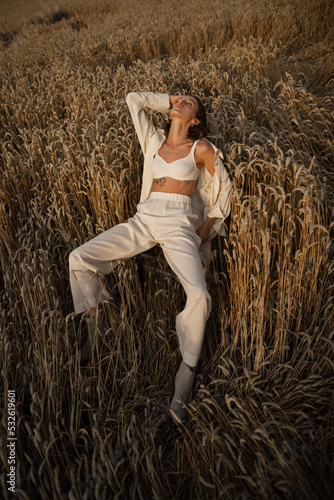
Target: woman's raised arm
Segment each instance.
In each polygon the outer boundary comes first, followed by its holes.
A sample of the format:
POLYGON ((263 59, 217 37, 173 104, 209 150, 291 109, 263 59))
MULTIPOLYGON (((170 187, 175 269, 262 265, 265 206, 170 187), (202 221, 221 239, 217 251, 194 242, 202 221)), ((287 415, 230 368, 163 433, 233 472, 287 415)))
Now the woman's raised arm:
POLYGON ((151 109, 157 111, 167 111, 171 105, 170 96, 166 93, 140 92, 131 92, 126 95, 126 100, 134 125, 138 138, 144 154, 145 156, 146 153, 150 137, 155 132, 156 128, 148 117, 145 111, 145 108, 151 109))

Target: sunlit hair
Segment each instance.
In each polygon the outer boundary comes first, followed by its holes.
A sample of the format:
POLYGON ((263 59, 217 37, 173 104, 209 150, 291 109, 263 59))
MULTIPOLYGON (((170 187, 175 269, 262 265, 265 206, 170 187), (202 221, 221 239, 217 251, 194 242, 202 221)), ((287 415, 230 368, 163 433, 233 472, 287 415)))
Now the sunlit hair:
MULTIPOLYGON (((196 118, 201 122, 199 124, 190 127, 188 133, 188 138, 196 140, 207 137, 210 133, 207 127, 207 123, 206 114, 204 106, 199 97, 190 95, 190 97, 195 98, 198 104, 198 110, 196 114, 196 118)), ((167 122, 163 123, 161 127, 163 130, 166 137, 167 137, 171 126, 171 119, 167 122)))

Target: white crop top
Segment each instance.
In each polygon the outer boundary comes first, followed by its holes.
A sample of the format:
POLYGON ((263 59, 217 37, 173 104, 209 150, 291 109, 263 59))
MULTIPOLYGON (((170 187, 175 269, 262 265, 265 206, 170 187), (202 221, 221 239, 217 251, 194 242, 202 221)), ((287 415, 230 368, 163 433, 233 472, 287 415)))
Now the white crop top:
POLYGON ((154 158, 152 164, 152 168, 153 178, 170 177, 177 180, 195 180, 198 178, 200 171, 196 166, 194 155, 196 145, 198 140, 194 142, 194 143, 189 154, 185 157, 176 160, 172 162, 167 162, 160 156, 158 152, 154 158))

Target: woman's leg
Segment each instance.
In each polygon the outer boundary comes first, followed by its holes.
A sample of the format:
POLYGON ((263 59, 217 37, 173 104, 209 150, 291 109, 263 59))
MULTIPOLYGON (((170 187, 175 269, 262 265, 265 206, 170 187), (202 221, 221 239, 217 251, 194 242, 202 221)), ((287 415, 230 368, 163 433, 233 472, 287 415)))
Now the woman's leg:
POLYGON ((126 222, 113 227, 72 251, 69 257, 69 270, 71 290, 74 304, 74 310, 78 314, 86 310, 90 311, 98 305, 102 295, 106 292, 102 287, 98 274, 108 275, 115 266, 119 260, 131 257, 152 247, 156 244, 152 236, 145 225, 140 221, 140 215, 137 214, 126 222))
POLYGON ((183 360, 189 367, 195 367, 199 357, 202 345, 205 330, 206 322, 211 311, 211 298, 207 290, 202 263, 199 254, 199 237, 191 232, 179 231, 175 231, 167 236, 161 244, 168 263, 177 275, 185 291, 187 298, 185 306, 182 312, 177 315, 176 320, 176 331, 178 336, 180 348, 183 360))
POLYGON ((194 381, 195 373, 191 368, 196 366, 201 350, 207 318, 211 310, 211 299, 206 286, 202 264, 199 255, 199 238, 193 231, 175 231, 169 234, 161 244, 168 263, 180 279, 186 293, 187 298, 185 307, 182 312, 177 315, 176 322, 176 329, 179 341, 180 349, 183 358, 175 379, 175 391, 170 406, 172 420, 178 426, 185 417, 187 410, 185 405, 188 404, 191 389, 194 381))

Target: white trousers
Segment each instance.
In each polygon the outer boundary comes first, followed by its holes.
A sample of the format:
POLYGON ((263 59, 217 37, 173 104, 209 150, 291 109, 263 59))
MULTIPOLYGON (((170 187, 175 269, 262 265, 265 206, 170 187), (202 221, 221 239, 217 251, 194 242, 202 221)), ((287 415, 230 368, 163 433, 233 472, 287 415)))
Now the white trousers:
POLYGON ((194 222, 198 216, 192 213, 191 198, 187 196, 172 193, 152 192, 148 200, 137 205, 137 213, 127 221, 113 227, 72 251, 69 257, 69 271, 71 288, 74 305, 74 309, 77 314, 97 306, 104 293, 98 274, 108 275, 115 265, 115 261, 132 257, 153 247, 158 243, 162 248, 167 261, 178 277, 185 291, 187 299, 184 310, 176 316, 176 328, 181 354, 185 363, 192 366, 196 366, 202 345, 206 322, 211 310, 211 298, 207 290, 203 269, 199 254, 201 239, 196 233, 194 222))

